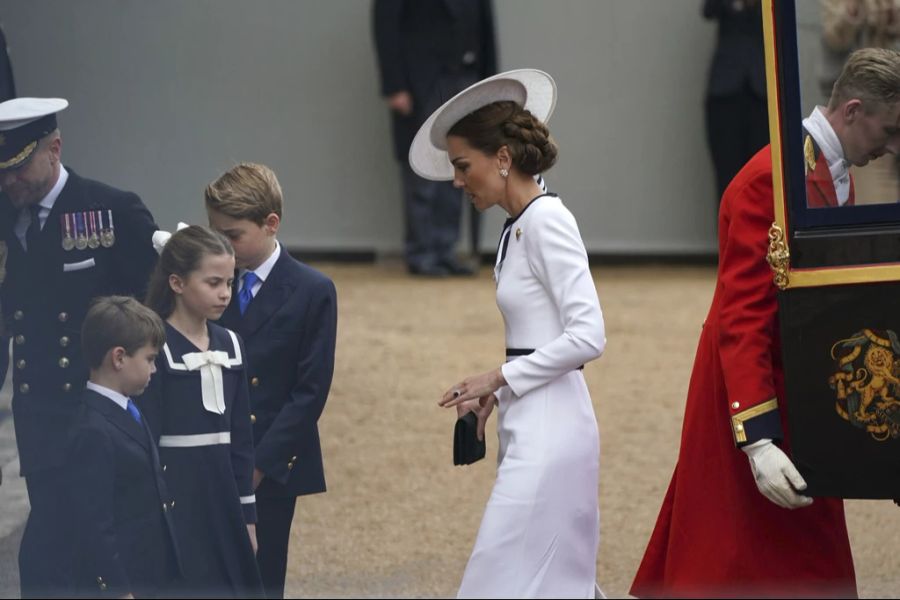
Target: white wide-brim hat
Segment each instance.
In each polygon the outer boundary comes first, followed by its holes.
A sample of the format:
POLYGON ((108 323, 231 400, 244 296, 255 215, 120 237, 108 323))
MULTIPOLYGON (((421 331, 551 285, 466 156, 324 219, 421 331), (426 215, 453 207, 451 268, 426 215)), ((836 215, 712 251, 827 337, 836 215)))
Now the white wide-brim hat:
POLYGON ((534 69, 520 69, 498 74, 474 84, 447 101, 427 119, 416 134, 409 151, 409 162, 413 172, 426 179, 440 181, 453 180, 454 170, 448 156, 446 139, 449 130, 464 117, 485 106, 498 101, 513 101, 526 109, 542 122, 546 122, 554 110, 556 101, 556 85, 550 74, 534 69))

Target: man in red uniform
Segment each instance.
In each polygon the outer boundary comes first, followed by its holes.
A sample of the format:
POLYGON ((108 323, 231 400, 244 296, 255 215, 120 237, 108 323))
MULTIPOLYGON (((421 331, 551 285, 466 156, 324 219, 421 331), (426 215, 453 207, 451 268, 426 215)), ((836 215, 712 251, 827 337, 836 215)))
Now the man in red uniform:
POLYGON ((866 90, 867 83, 877 87, 880 80, 877 70, 881 67, 877 62, 869 64, 857 56, 852 70, 845 68, 835 85, 828 107, 817 106, 803 122, 804 134, 804 165, 806 174, 807 208, 821 208, 851 206, 856 202, 849 166, 854 165, 860 167, 894 149, 888 146, 897 133, 897 105, 883 96, 890 93, 890 88, 883 89, 876 87, 866 90))
MULTIPOLYGON (((719 267, 715 295, 700 339, 687 399, 679 458, 657 522, 630 593, 636 597, 719 596, 856 596, 855 576, 841 499, 812 499, 799 493, 807 486, 788 457, 789 443, 785 411, 778 410, 785 400, 777 316, 776 288, 767 262, 768 232, 774 220, 771 150, 767 146, 749 161, 727 188, 722 200, 719 222, 719 267)), ((900 137, 900 52, 867 48, 850 56, 833 93, 828 112, 840 116, 832 127, 847 161, 861 165, 876 155, 897 150, 900 137)))

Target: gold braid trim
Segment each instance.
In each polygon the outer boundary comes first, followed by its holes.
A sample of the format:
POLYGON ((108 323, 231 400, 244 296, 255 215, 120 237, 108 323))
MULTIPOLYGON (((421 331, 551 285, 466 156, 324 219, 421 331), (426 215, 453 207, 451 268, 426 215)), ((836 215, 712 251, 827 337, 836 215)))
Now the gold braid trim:
POLYGON ((774 398, 763 403, 750 408, 731 417, 733 431, 736 442, 742 443, 747 441, 745 428, 743 422, 774 410, 778 409, 777 399, 774 398))
POLYGON ((0 162, 0 169, 7 169, 20 163, 26 159, 34 150, 37 144, 37 141, 33 141, 26 146, 20 153, 6 161, 0 162))

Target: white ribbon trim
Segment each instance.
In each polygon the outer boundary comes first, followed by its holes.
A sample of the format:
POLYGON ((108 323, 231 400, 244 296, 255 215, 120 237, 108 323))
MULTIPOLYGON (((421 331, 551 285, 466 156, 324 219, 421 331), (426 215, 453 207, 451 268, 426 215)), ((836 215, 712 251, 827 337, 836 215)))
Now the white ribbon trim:
POLYGON ((164 435, 160 437, 158 447, 195 447, 227 444, 231 444, 231 432, 221 432, 205 434, 181 435, 164 435))
MULTIPOLYGON (((227 366, 232 367, 242 366, 242 357, 241 348, 236 335, 233 331, 227 330, 231 338, 234 354, 234 358, 229 359, 227 366)), ((189 370, 183 362, 176 362, 167 343, 162 347, 169 366, 172 370, 188 371, 189 370)))
POLYGON ((202 401, 205 410, 212 413, 221 415, 225 413, 226 408, 225 404, 222 371, 222 366, 229 366, 230 362, 227 353, 223 351, 207 351, 203 352, 195 352, 184 354, 182 358, 188 371, 199 371, 201 376, 202 401))
MULTIPOLYGON (((152 245, 159 255, 161 254, 166 244, 173 235, 170 231, 158 230, 152 234, 151 239, 152 245)), ((183 222, 179 222, 177 225, 176 231, 189 227, 189 225, 183 222)))
POLYGON ((240 502, 242 505, 245 504, 253 504, 256 502, 255 495, 256 494, 252 495, 246 496, 241 496, 240 498, 240 502))

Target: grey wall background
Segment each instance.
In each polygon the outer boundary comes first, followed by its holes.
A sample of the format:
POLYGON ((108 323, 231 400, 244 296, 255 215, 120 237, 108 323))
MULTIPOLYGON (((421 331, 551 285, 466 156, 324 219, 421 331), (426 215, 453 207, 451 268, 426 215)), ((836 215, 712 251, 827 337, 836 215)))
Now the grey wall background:
MULTIPOLYGON (((278 174, 286 194, 285 223, 280 237, 287 246, 301 250, 351 250, 395 254, 403 247, 399 171, 390 151, 388 113, 379 95, 368 0, 271 0, 252 2, 241 0, 0 0, 0 17, 7 37, 20 95, 67 97, 72 105, 59 117, 64 141, 63 162, 83 175, 140 193, 164 229, 180 220, 205 223, 201 197, 203 186, 237 161, 248 160, 269 164, 278 174)), ((549 126, 562 147, 560 163, 546 175, 552 189, 560 193, 577 218, 590 252, 633 254, 698 254, 714 251, 716 201, 703 124, 703 99, 706 73, 715 37, 715 25, 700 18, 700 0, 495 0, 501 69, 536 67, 551 72, 560 87, 559 103, 549 126)), ((494 208, 483 222, 482 250, 492 249, 504 215, 494 208)))

